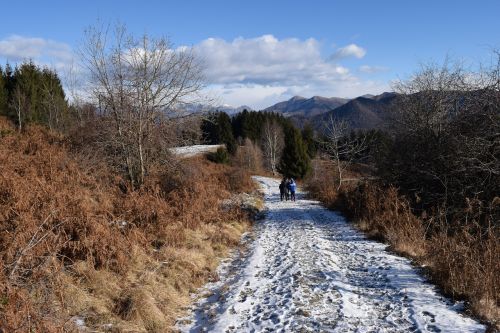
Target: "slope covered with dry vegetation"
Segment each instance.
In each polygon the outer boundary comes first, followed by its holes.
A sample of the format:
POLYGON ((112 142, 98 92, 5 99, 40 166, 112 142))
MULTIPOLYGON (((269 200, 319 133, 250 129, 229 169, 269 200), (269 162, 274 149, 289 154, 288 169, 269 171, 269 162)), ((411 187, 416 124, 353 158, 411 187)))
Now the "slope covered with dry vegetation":
POLYGON ((253 186, 247 174, 233 167, 212 163, 202 158, 180 161, 169 174, 152 173, 140 190, 130 191, 119 175, 108 170, 105 163, 90 163, 67 149, 68 144, 65 138, 38 126, 28 126, 23 133, 18 133, 10 122, 1 117, 0 123, 0 260, 3 268, 0 272, 0 332, 55 332, 76 330, 76 323, 100 331, 166 332, 189 301, 189 293, 206 281, 214 278, 219 256, 227 255, 228 249, 238 244, 241 235, 249 226, 249 216, 236 204, 220 204, 235 193, 252 190, 253 186))

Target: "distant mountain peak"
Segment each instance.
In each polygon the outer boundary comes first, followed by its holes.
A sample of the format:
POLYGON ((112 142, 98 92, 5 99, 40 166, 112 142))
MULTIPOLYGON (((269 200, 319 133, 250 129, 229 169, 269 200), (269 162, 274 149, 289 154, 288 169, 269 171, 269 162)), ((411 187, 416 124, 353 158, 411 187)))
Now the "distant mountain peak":
POLYGON ((307 99, 303 97, 298 95, 293 96, 290 100, 289 98, 289 101, 296 101, 303 100, 307 99))
POLYGON ((180 105, 179 110, 189 114, 197 113, 218 112, 224 112, 229 115, 233 115, 240 112, 244 110, 253 111, 251 107, 244 105, 237 107, 235 107, 229 104, 212 105, 208 104, 198 103, 187 103, 180 105))
POLYGON ((316 115, 309 119, 315 128, 320 131, 324 130, 324 123, 333 115, 337 118, 346 120, 352 129, 369 129, 382 127, 387 119, 389 111, 394 104, 397 94, 390 92, 385 92, 379 95, 371 95, 369 94, 357 97, 342 105, 335 109, 323 114, 316 115))
POLYGON ((253 110, 250 106, 246 105, 242 105, 236 108, 233 109, 240 111, 246 110, 249 111, 253 111, 253 110))
POLYGON ((305 117, 309 117, 330 111, 349 101, 348 99, 337 98, 335 97, 330 98, 319 96, 314 96, 310 98, 305 98, 301 96, 294 96, 290 99, 276 104, 265 109, 264 111, 281 113, 287 117, 300 116, 305 117))

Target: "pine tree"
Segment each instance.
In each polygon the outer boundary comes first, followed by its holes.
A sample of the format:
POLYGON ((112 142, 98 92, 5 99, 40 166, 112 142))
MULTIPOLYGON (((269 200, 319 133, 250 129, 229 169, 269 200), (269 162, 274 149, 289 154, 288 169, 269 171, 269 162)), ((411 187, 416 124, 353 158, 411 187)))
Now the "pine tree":
POLYGON ((5 115, 7 114, 8 100, 8 93, 6 83, 6 76, 2 68, 0 66, 0 115, 5 115))
POLYGON ((65 98, 65 94, 60 80, 57 73, 47 68, 44 68, 41 74, 40 81, 41 79, 41 89, 42 109, 44 124, 48 125, 50 129, 61 129, 64 124, 68 119, 69 113, 69 109, 65 98))
POLYGON ((7 91, 7 95, 10 97, 14 89, 15 83, 14 72, 10 64, 8 63, 7 63, 4 71, 5 87, 7 91))
POLYGON ((42 115, 41 86, 41 72, 37 66, 31 61, 30 62, 26 62, 15 68, 13 76, 14 82, 13 90, 10 97, 11 101, 11 116, 19 124, 25 124, 30 122, 43 123, 42 115), (22 97, 23 100, 22 107, 16 102, 22 97), (16 110, 21 107, 23 110, 16 110))
POLYGON ((307 151, 308 155, 311 159, 314 158, 317 152, 317 146, 316 142, 314 138, 314 131, 312 127, 308 122, 303 128, 302 133, 303 140, 307 148, 307 151))
POLYGON ((217 113, 213 113, 211 112, 202 120, 201 127, 202 135, 205 142, 209 144, 216 144, 218 143, 217 134, 217 113))
POLYGON ((2 109, 2 91, 6 91, 8 96, 6 100, 6 110, 5 114, 18 124, 19 129, 26 124, 31 122, 45 125, 52 129, 62 129, 63 125, 69 120, 69 108, 67 103, 62 85, 57 73, 47 68, 42 69, 36 65, 31 61, 22 64, 13 71, 8 63, 0 81, 0 114, 2 109), (5 89, 1 89, 2 85, 2 81, 5 89))
POLYGON ((219 112, 217 119, 217 134, 219 142, 225 144, 228 152, 233 155, 237 150, 237 146, 235 138, 234 138, 231 124, 231 120, 229 116, 223 112, 219 112))
POLYGON ((309 172, 311 167, 310 163, 310 159, 307 152, 307 148, 302 139, 300 131, 296 128, 292 126, 285 126, 285 147, 277 170, 283 175, 296 178, 303 178, 309 172))
POLYGON ((233 134, 233 130, 231 124, 231 119, 226 113, 222 112, 216 112, 214 113, 210 113, 207 118, 203 120, 201 127, 205 141, 211 144, 225 144, 228 152, 232 154, 236 152, 237 148, 237 144, 233 134))

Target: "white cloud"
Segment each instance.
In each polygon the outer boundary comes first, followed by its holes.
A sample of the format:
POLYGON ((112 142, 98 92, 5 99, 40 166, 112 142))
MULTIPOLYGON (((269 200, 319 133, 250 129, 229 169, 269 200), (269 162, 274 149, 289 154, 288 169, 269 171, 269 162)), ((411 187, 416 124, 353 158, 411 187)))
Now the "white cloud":
POLYGON ((365 49, 355 44, 350 44, 348 45, 340 48, 332 55, 332 59, 336 60, 337 59, 341 59, 350 57, 354 57, 359 59, 363 58, 366 54, 367 53, 365 49))
MULTIPOLYGON (((255 38, 237 38, 231 41, 217 38, 209 38, 194 46, 194 50, 202 59, 205 65, 208 86, 206 90, 210 97, 235 106, 246 104, 256 109, 260 109, 296 95, 307 97, 314 95, 348 97, 353 97, 367 93, 378 93, 388 89, 387 83, 363 81, 340 63, 346 57, 362 58, 366 54, 366 50, 354 44, 339 48, 332 57, 328 58, 322 55, 321 43, 313 38, 303 40, 295 38, 279 39, 272 35, 265 35, 255 38)), ((13 35, 0 40, 0 59, 16 62, 31 59, 40 65, 45 65, 56 69, 63 75, 72 64, 74 55, 71 47, 67 44, 47 39, 13 35)), ((362 66, 358 69, 361 73, 373 70, 377 67, 362 66)))
POLYGON ((365 73, 373 74, 374 73, 385 72, 389 70, 389 68, 388 67, 380 66, 374 66, 364 65, 359 67, 359 71, 365 73))
POLYGON ((228 104, 234 106, 247 105, 257 110, 263 109, 278 102, 289 99, 295 95, 299 95, 305 97, 311 97, 317 95, 328 97, 356 97, 367 93, 378 94, 391 89, 388 84, 375 81, 362 81, 355 78, 341 83, 337 82, 321 85, 305 83, 301 85, 271 85, 249 84, 232 84, 228 85, 222 84, 212 84, 204 91, 209 95, 216 99, 218 104, 228 104))
POLYGON ((14 63, 31 59, 38 64, 45 65, 59 69, 65 68, 73 59, 73 53, 71 47, 67 44, 43 38, 27 37, 16 35, 12 35, 8 37, 0 40, 0 58, 14 63))
POLYGON ((351 73, 349 69, 338 62, 343 58, 350 56, 361 58, 366 54, 366 50, 356 45, 352 44, 338 50, 339 59, 329 59, 322 56, 321 43, 312 38, 304 40, 293 38, 279 39, 271 35, 264 35, 260 37, 246 39, 241 37, 230 41, 217 38, 209 38, 194 46, 195 51, 204 61, 209 85, 207 92, 216 96, 221 102, 235 106, 248 105, 256 109, 261 109, 296 95, 307 97, 315 95, 346 97, 354 97, 368 93, 378 93, 388 89, 388 85, 370 81, 363 81, 351 73))
POLYGON ((222 39, 210 38, 195 46, 195 50, 203 59, 207 69, 206 74, 209 82, 218 84, 233 83, 249 83, 267 85, 285 84, 290 85, 343 79, 349 76, 349 70, 342 66, 327 61, 321 57, 320 43, 313 38, 302 40, 291 38, 279 40, 271 35, 262 35, 264 36, 249 39, 237 38, 230 43, 222 39))
POLYGON ((221 105, 224 104, 235 106, 247 105, 257 110, 262 109, 283 100, 284 93, 286 94, 288 87, 282 86, 259 85, 251 84, 238 84, 226 85, 216 84, 211 86, 205 91, 210 95, 216 97, 217 103, 221 105))

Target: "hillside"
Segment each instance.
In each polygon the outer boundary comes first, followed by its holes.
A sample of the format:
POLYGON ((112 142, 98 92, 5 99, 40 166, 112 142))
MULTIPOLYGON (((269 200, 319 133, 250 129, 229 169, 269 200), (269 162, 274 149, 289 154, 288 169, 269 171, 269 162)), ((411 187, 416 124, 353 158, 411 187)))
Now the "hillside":
POLYGON ((168 332, 176 317, 182 314, 182 308, 190 303, 189 293, 213 277, 220 258, 227 255, 230 249, 238 244, 240 237, 250 226, 248 216, 240 207, 236 194, 254 189, 247 174, 238 168, 212 163, 203 158, 182 159, 169 173, 154 172, 140 190, 131 191, 121 177, 93 156, 83 156, 69 150, 67 138, 36 125, 29 126, 19 134, 10 122, 0 116, 0 237, 0 263, 3 268, 0 272, 0 332, 103 332, 168 332))

